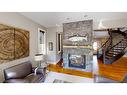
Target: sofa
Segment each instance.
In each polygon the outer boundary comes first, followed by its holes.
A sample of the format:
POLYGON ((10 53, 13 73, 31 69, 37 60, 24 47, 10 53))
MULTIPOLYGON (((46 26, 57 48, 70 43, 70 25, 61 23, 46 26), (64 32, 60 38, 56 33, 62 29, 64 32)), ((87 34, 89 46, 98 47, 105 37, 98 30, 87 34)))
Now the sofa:
POLYGON ((25 62, 11 67, 4 69, 4 75, 5 79, 4 83, 40 83, 44 82, 45 78, 45 68, 41 69, 43 68, 38 68, 35 75, 34 70, 35 72, 35 66, 33 69, 31 62, 27 61, 29 62, 25 62))

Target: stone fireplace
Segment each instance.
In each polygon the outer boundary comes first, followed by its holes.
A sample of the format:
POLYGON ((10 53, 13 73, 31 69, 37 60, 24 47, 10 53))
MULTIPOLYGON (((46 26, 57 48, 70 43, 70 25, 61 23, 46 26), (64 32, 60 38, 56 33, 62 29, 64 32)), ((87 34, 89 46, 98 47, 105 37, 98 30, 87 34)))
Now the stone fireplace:
POLYGON ((92 34, 93 36, 92 32, 93 28, 92 30, 92 20, 84 20, 86 21, 81 21, 68 23, 64 23, 63 26, 63 67, 66 68, 80 70, 91 72, 92 70, 92 58, 93 54, 92 45, 92 34))
POLYGON ((76 48, 69 48, 65 47, 63 50, 63 66, 64 68, 68 68, 77 70, 81 70, 91 72, 92 70, 92 57, 93 55, 91 51, 93 51, 91 49, 87 48, 78 48, 80 47, 76 48))

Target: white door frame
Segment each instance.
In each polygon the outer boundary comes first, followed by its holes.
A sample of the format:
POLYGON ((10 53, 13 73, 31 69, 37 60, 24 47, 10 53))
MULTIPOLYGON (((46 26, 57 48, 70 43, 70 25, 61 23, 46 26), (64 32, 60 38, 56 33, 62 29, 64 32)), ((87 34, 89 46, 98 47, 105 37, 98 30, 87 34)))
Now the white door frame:
POLYGON ((40 30, 43 31, 44 31, 44 41, 45 47, 44 45, 45 49, 44 54, 45 56, 47 54, 46 43, 46 30, 42 29, 43 28, 38 28, 38 53, 40 53, 39 48, 40 40, 39 36, 40 38, 40 30))

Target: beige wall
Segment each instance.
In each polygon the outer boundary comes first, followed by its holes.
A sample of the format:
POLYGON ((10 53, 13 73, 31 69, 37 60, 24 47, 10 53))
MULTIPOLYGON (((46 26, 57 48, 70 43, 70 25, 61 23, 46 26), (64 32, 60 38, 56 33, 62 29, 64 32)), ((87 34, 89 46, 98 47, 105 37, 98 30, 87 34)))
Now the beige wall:
MULTIPOLYGON (((111 19, 109 20, 103 20, 102 22, 102 26, 105 28, 114 28, 123 27, 127 27, 127 19, 111 19)), ((100 22, 93 22, 93 29, 98 29, 99 28, 100 22)))
POLYGON ((28 61, 29 60, 33 62, 34 62, 34 58, 33 60, 35 54, 36 54, 38 50, 37 47, 38 46, 37 43, 38 42, 37 37, 38 33, 37 35, 38 28, 40 28, 46 30, 46 28, 26 18, 18 13, 2 13, 1 11, 0 16, 0 23, 7 25, 8 25, 19 28, 24 29, 29 31, 30 35, 30 53, 29 57, 24 58, 9 62, 8 63, 0 64, 0 81, 1 83, 4 79, 3 73, 3 69, 7 68, 8 67, 12 66, 16 64, 18 64, 22 62, 28 61))
POLYGON ((59 32, 57 33, 63 32, 63 31, 62 27, 50 27, 52 28, 48 28, 47 31, 47 62, 53 64, 57 63, 61 58, 61 56, 59 55, 62 55, 57 53, 57 49, 56 44, 57 46, 56 42, 57 43, 56 33, 59 32), (53 42, 53 51, 49 51, 48 44, 49 42, 53 42))

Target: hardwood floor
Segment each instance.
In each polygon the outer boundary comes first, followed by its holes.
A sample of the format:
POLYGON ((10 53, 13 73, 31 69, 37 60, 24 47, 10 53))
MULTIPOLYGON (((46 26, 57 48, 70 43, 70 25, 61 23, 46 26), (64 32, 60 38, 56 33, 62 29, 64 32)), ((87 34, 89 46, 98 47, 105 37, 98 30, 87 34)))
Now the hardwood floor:
POLYGON ((66 69, 61 66, 62 62, 61 60, 60 62, 59 62, 55 65, 51 64, 48 66, 48 70, 51 71, 62 73, 67 74, 79 76, 83 77, 92 78, 93 78, 92 72, 87 72, 75 70, 70 69, 66 69))
POLYGON ((111 64, 103 64, 99 59, 98 62, 98 69, 97 67, 98 71, 98 75, 104 76, 104 77, 119 81, 122 81, 124 77, 127 73, 127 57, 123 57, 121 58, 115 62, 111 64))
MULTIPOLYGON (((93 70, 94 72, 93 73, 107 78, 119 81, 119 82, 123 80, 124 77, 127 73, 127 57, 123 57, 121 58, 112 64, 103 64, 99 59, 98 62, 93 61, 93 66, 94 70, 93 70)), ((73 75, 84 77, 93 78, 93 76, 92 72, 88 72, 80 71, 76 70, 66 69, 61 66, 62 61, 59 62, 59 63, 55 65, 51 64, 49 65, 48 70, 51 71, 62 73, 73 75)))

